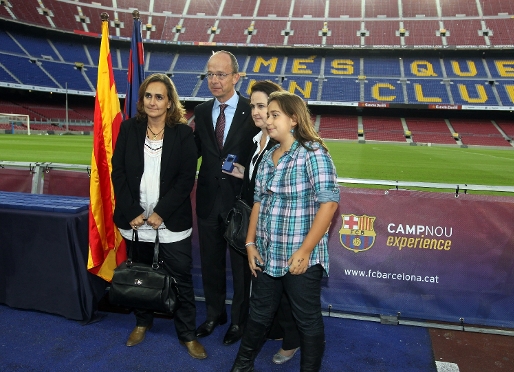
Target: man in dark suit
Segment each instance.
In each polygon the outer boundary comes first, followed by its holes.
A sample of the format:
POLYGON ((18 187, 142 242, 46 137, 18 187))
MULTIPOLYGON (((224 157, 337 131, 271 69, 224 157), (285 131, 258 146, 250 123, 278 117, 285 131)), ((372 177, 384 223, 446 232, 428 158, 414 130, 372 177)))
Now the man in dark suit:
MULTIPOLYGON (((235 90, 235 86, 239 79, 238 63, 233 54, 225 51, 218 51, 211 56, 207 64, 207 78, 209 88, 214 98, 195 107, 195 139, 202 162, 198 177, 196 196, 196 209, 198 224, 203 287, 207 310, 207 320, 198 327, 196 334, 198 338, 210 335, 216 326, 227 323, 227 316, 225 308, 226 292, 226 255, 227 243, 223 236, 225 228, 222 218, 232 207, 241 189, 241 180, 222 173, 222 163, 229 154, 236 155, 239 163, 246 164, 252 145, 252 139, 259 129, 252 124, 251 111, 248 101, 235 90)), ((248 316, 250 283, 251 279, 247 258, 230 248, 230 256, 234 291, 231 310, 231 324, 222 342, 228 346, 240 340, 248 316)))

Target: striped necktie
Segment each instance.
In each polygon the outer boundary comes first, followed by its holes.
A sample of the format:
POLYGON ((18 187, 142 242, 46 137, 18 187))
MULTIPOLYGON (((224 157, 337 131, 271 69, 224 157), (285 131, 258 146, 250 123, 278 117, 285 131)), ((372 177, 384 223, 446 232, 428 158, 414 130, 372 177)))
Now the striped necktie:
POLYGON ((220 113, 216 122, 215 130, 215 134, 219 149, 222 150, 223 146, 223 139, 225 127, 226 120, 224 110, 229 105, 225 104, 220 104, 220 113))

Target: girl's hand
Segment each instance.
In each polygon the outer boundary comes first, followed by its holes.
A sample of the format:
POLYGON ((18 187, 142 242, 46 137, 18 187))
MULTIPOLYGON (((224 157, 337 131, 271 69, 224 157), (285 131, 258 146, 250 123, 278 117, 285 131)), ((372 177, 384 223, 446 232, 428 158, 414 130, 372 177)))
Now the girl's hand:
POLYGON ((248 245, 246 249, 247 251, 249 266, 253 276, 257 277, 256 271, 262 271, 261 267, 257 266, 260 265, 262 266, 264 264, 262 259, 255 245, 248 245))
POLYGON ((222 170, 222 172, 233 176, 240 179, 243 179, 245 170, 245 167, 242 165, 238 163, 233 163, 234 167, 232 171, 233 172, 229 172, 222 170))
POLYGON ((305 273, 308 267, 309 258, 310 254, 303 253, 300 249, 298 250, 292 254, 288 261, 289 269, 290 273, 294 275, 299 275, 305 273))

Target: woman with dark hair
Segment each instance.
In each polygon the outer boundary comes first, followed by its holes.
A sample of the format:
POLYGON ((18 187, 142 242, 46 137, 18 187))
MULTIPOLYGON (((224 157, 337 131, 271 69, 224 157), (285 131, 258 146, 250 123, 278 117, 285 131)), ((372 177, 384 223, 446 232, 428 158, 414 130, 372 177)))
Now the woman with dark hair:
MULTIPOLYGON (((241 197, 248 205, 252 206, 254 201, 255 179, 258 167, 264 154, 272 148, 277 142, 269 137, 266 127, 268 100, 270 94, 274 92, 284 90, 277 84, 268 80, 254 82, 250 89, 250 103, 254 124, 262 130, 253 138, 254 145, 250 153, 253 154, 250 161, 244 166, 238 163, 234 163, 234 169, 230 174, 236 177, 243 179, 243 183, 241 197)), ((299 336, 295 321, 292 315, 289 301, 284 293, 280 305, 269 332, 268 338, 273 339, 282 339, 282 346, 273 357, 272 361, 277 364, 282 364, 292 359, 299 348, 299 336)))
MULTIPOLYGON (((152 263, 153 245, 158 231, 160 245, 159 259, 163 262, 163 266, 178 282, 180 306, 174 316, 175 328, 181 344, 185 346, 192 358, 203 359, 207 357, 204 347, 198 342, 195 335, 196 325, 196 310, 191 271, 192 265, 192 210, 190 196, 196 178, 197 152, 192 130, 188 125, 184 115, 185 111, 179 100, 175 86, 166 74, 153 74, 146 78, 139 88, 137 105, 138 115, 122 122, 112 159, 112 180, 116 202, 114 220, 127 244, 131 244, 133 230, 138 230, 139 244, 132 251, 133 261, 152 263)), ((154 312, 135 308, 136 325, 125 344, 132 347, 143 341, 147 330, 153 326, 154 312)))
POLYGON ((256 175, 254 203, 251 215, 246 244, 249 264, 253 276, 249 318, 232 371, 253 371, 254 361, 262 346, 274 316, 280 304, 283 291, 288 297, 300 336, 301 360, 301 371, 319 371, 325 346, 324 326, 321 311, 321 278, 329 272, 328 239, 328 230, 339 201, 339 190, 335 168, 326 146, 314 129, 308 108, 301 98, 288 92, 273 92, 269 95, 267 128, 269 136, 278 143, 264 155, 256 175))

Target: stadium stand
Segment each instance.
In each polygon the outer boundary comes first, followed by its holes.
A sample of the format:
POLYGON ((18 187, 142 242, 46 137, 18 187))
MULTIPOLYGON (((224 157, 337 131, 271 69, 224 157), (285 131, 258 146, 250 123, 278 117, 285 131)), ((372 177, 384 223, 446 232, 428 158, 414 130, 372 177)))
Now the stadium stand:
POLYGON ((511 1, 495 0, 489 0, 486 2, 481 2, 482 9, 484 16, 496 16, 500 14, 514 14, 514 5, 511 1))
MULTIPOLYGON (((171 2, 168 0, 155 0, 154 7, 153 11, 157 13, 166 12, 173 14, 182 14, 186 3, 189 1, 185 0, 175 0, 171 2)), ((140 8, 140 9, 144 9, 141 5, 141 1, 135 0, 140 8)), ((143 2, 144 5, 148 2, 143 2)))
POLYGON ((365 45, 400 45, 400 40, 399 36, 394 35, 399 29, 399 24, 397 20, 392 20, 390 21, 365 21, 365 29, 369 32, 369 36, 365 36, 365 45))
POLYGON ((463 144, 468 145, 493 146, 510 146, 510 145, 501 134, 493 125, 490 120, 472 119, 463 119, 456 118, 449 120, 454 130, 458 133, 463 144))
POLYGON ((346 1, 331 1, 329 4, 329 16, 336 18, 362 18, 361 9, 361 0, 348 0, 346 1))
POLYGON ((388 17, 398 17, 399 13, 398 4, 398 0, 385 0, 377 2, 365 2, 365 18, 388 17))
MULTIPOLYGON (((466 53, 467 50, 489 50, 514 44, 511 4, 496 0, 481 3, 466 0, 430 2, 419 2, 390 0, 377 2, 359 0, 337 1, 312 0, 262 1, 249 4, 234 0, 202 2, 181 0, 176 2, 120 0, 113 9, 111 0, 96 1, 101 7, 81 1, 71 2, 48 0, 43 3, 31 0, 10 5, 8 10, 0 4, 0 18, 6 20, 0 32, 0 86, 52 91, 63 94, 65 87, 74 94, 95 94, 99 53, 100 12, 106 11, 110 14, 111 53, 117 90, 121 95, 126 91, 129 42, 132 30, 132 9, 140 9, 145 41, 146 73, 165 72, 174 80, 180 95, 193 105, 211 96, 204 78, 207 57, 212 50, 233 47, 243 74, 237 88, 246 95, 255 80, 269 79, 321 107, 333 105, 368 107, 411 107, 466 109, 497 107, 504 113, 514 106, 513 63, 512 55, 466 53), (16 26, 20 23, 37 25, 40 30, 61 29, 58 33, 36 32, 16 26), (442 53, 446 48, 461 52, 452 54, 442 53), (16 17, 16 23, 8 23, 16 17)), ((33 110, 16 104, 13 109, 29 113, 34 120, 62 120, 62 111, 51 105, 46 109, 33 110)), ((70 120, 91 122, 93 115, 91 106, 83 114, 70 108, 70 120)), ((321 112, 320 131, 330 129, 324 125, 336 119, 321 112)), ((434 134, 417 130, 412 137, 414 141, 434 134)), ((442 141, 437 139, 423 142, 456 143, 451 137, 442 141)), ((402 129, 398 140, 405 142, 402 129)), ((509 143, 500 138, 501 147, 509 143)), ((5 112, 13 108, 4 104, 5 112)))
POLYGON ((335 139, 358 140, 358 116, 342 115, 328 115, 322 115, 320 121, 319 134, 322 138, 335 139))
MULTIPOLYGON (((401 1, 391 0, 376 2, 365 2, 358 0, 340 2, 334 1, 326 2, 322 0, 297 0, 291 10, 291 0, 279 2, 264 0, 252 6, 243 6, 240 1, 190 2, 183 0, 172 5, 158 2, 142 1, 124 1, 119 4, 110 21, 113 37, 130 38, 132 19, 131 11, 136 8, 149 15, 142 14, 143 25, 151 25, 145 33, 146 37, 155 40, 178 41, 179 35, 181 41, 202 42, 209 41, 207 30, 218 22, 225 21, 234 15, 241 21, 247 21, 243 30, 254 22, 269 21, 273 18, 288 18, 292 22, 306 23, 304 27, 310 28, 308 22, 317 18, 320 22, 327 22, 330 28, 342 27, 347 30, 364 31, 348 22, 363 19, 374 29, 366 37, 366 45, 398 45, 399 30, 403 28, 406 32, 404 37, 406 45, 413 46, 447 45, 442 40, 448 36, 448 45, 485 45, 479 30, 487 31, 486 37, 493 36, 494 45, 512 45, 511 24, 512 6, 508 3, 497 0, 481 3, 463 0, 441 0, 439 13, 435 2, 421 2, 401 1), (177 32, 174 26, 189 24, 189 31, 185 33, 185 27, 177 32), (448 32, 441 38, 437 33, 443 28, 448 32), (465 18, 481 16, 481 20, 465 18), (402 21, 403 27, 396 27, 402 21), (440 19, 423 19, 431 17, 440 19)), ((25 22, 49 28, 67 30, 71 32, 82 32, 92 35, 100 31, 100 13, 104 10, 86 2, 67 3, 55 0, 47 0, 44 10, 36 0, 30 0, 27 5, 11 4, 10 13, 0 13, 0 17, 8 19, 21 19, 25 22)), ((285 40, 272 38, 264 41, 257 37, 255 43, 282 44, 285 40)), ((305 32, 306 41, 317 36, 319 29, 313 34, 305 32)), ((334 45, 355 45, 356 43, 334 41, 334 45)), ((292 44, 304 44, 308 41, 300 42, 297 37, 292 40, 292 44)), ((108 1, 100 2, 108 9, 113 5, 108 1)), ((222 42, 230 36, 222 36, 218 42, 222 42)), ((279 31, 288 29, 281 25, 279 31)), ((296 30, 304 29, 295 26, 296 30)))
POLYGON ((486 41, 483 35, 479 34, 482 29, 481 22, 478 20, 468 20, 463 19, 459 20, 446 20, 444 24, 446 29, 451 33, 447 37, 447 41, 449 45, 470 45, 481 46, 486 45, 486 41))
POLYGON ((226 1, 222 13, 223 16, 232 16, 237 17, 241 16, 245 17, 249 17, 253 16, 254 11, 254 7, 248 6, 248 2, 242 1, 226 1))
POLYGON ((514 121, 510 121, 506 120, 496 119, 495 122, 500 128, 511 140, 514 139, 514 121))
POLYGON ((405 118, 406 125, 411 134, 413 141, 417 143, 456 144, 447 125, 443 119, 433 118, 405 118))
POLYGON ((209 42, 212 34, 209 31, 214 24, 215 19, 211 18, 199 17, 201 18, 185 18, 182 25, 183 29, 183 33, 179 33, 178 40, 181 41, 190 40, 194 40, 197 42, 209 42))
POLYGON ((499 46, 502 45, 514 45, 514 35, 513 26, 514 20, 511 18, 504 19, 489 19, 486 21, 487 27, 493 31, 490 37, 491 44, 499 46))
POLYGON ((260 2, 259 7, 257 12, 257 16, 264 17, 269 17, 270 15, 278 17, 288 17, 290 13, 291 5, 291 0, 283 0, 279 1, 271 0, 265 0, 260 2))
POLYGON ((234 43, 246 43, 249 36, 248 33, 247 28, 250 27, 250 21, 245 19, 221 19, 218 24, 217 29, 218 27, 219 32, 218 34, 214 34, 213 41, 217 42, 234 43))
POLYGON ((323 27, 323 22, 319 21, 300 20, 291 21, 290 27, 291 33, 288 37, 287 43, 288 45, 303 44, 309 44, 318 45, 322 44, 322 37, 320 34, 323 27))
POLYGON ((366 141, 382 141, 405 142, 404 130, 401 122, 399 118, 382 117, 382 118, 369 116, 371 117, 362 117, 362 122, 364 133, 364 137, 366 141))
POLYGON ((474 17, 479 16, 476 2, 470 2, 450 0, 438 0, 441 7, 441 14, 443 17, 454 16, 462 16, 464 15, 470 17, 474 17))
POLYGON ((442 40, 440 36, 437 36, 436 32, 440 29, 438 21, 434 20, 409 20, 403 20, 404 28, 408 34, 404 37, 405 45, 410 46, 442 46, 442 40))
POLYGON ((421 16, 426 17, 437 17, 438 15, 436 6, 436 2, 426 1, 402 1, 402 15, 404 18, 411 17, 417 17, 421 16))
POLYGON ((310 17, 319 18, 325 18, 325 6, 326 2, 323 0, 295 0, 294 7, 292 13, 292 17, 296 17, 301 18, 299 17, 312 18, 310 17))

